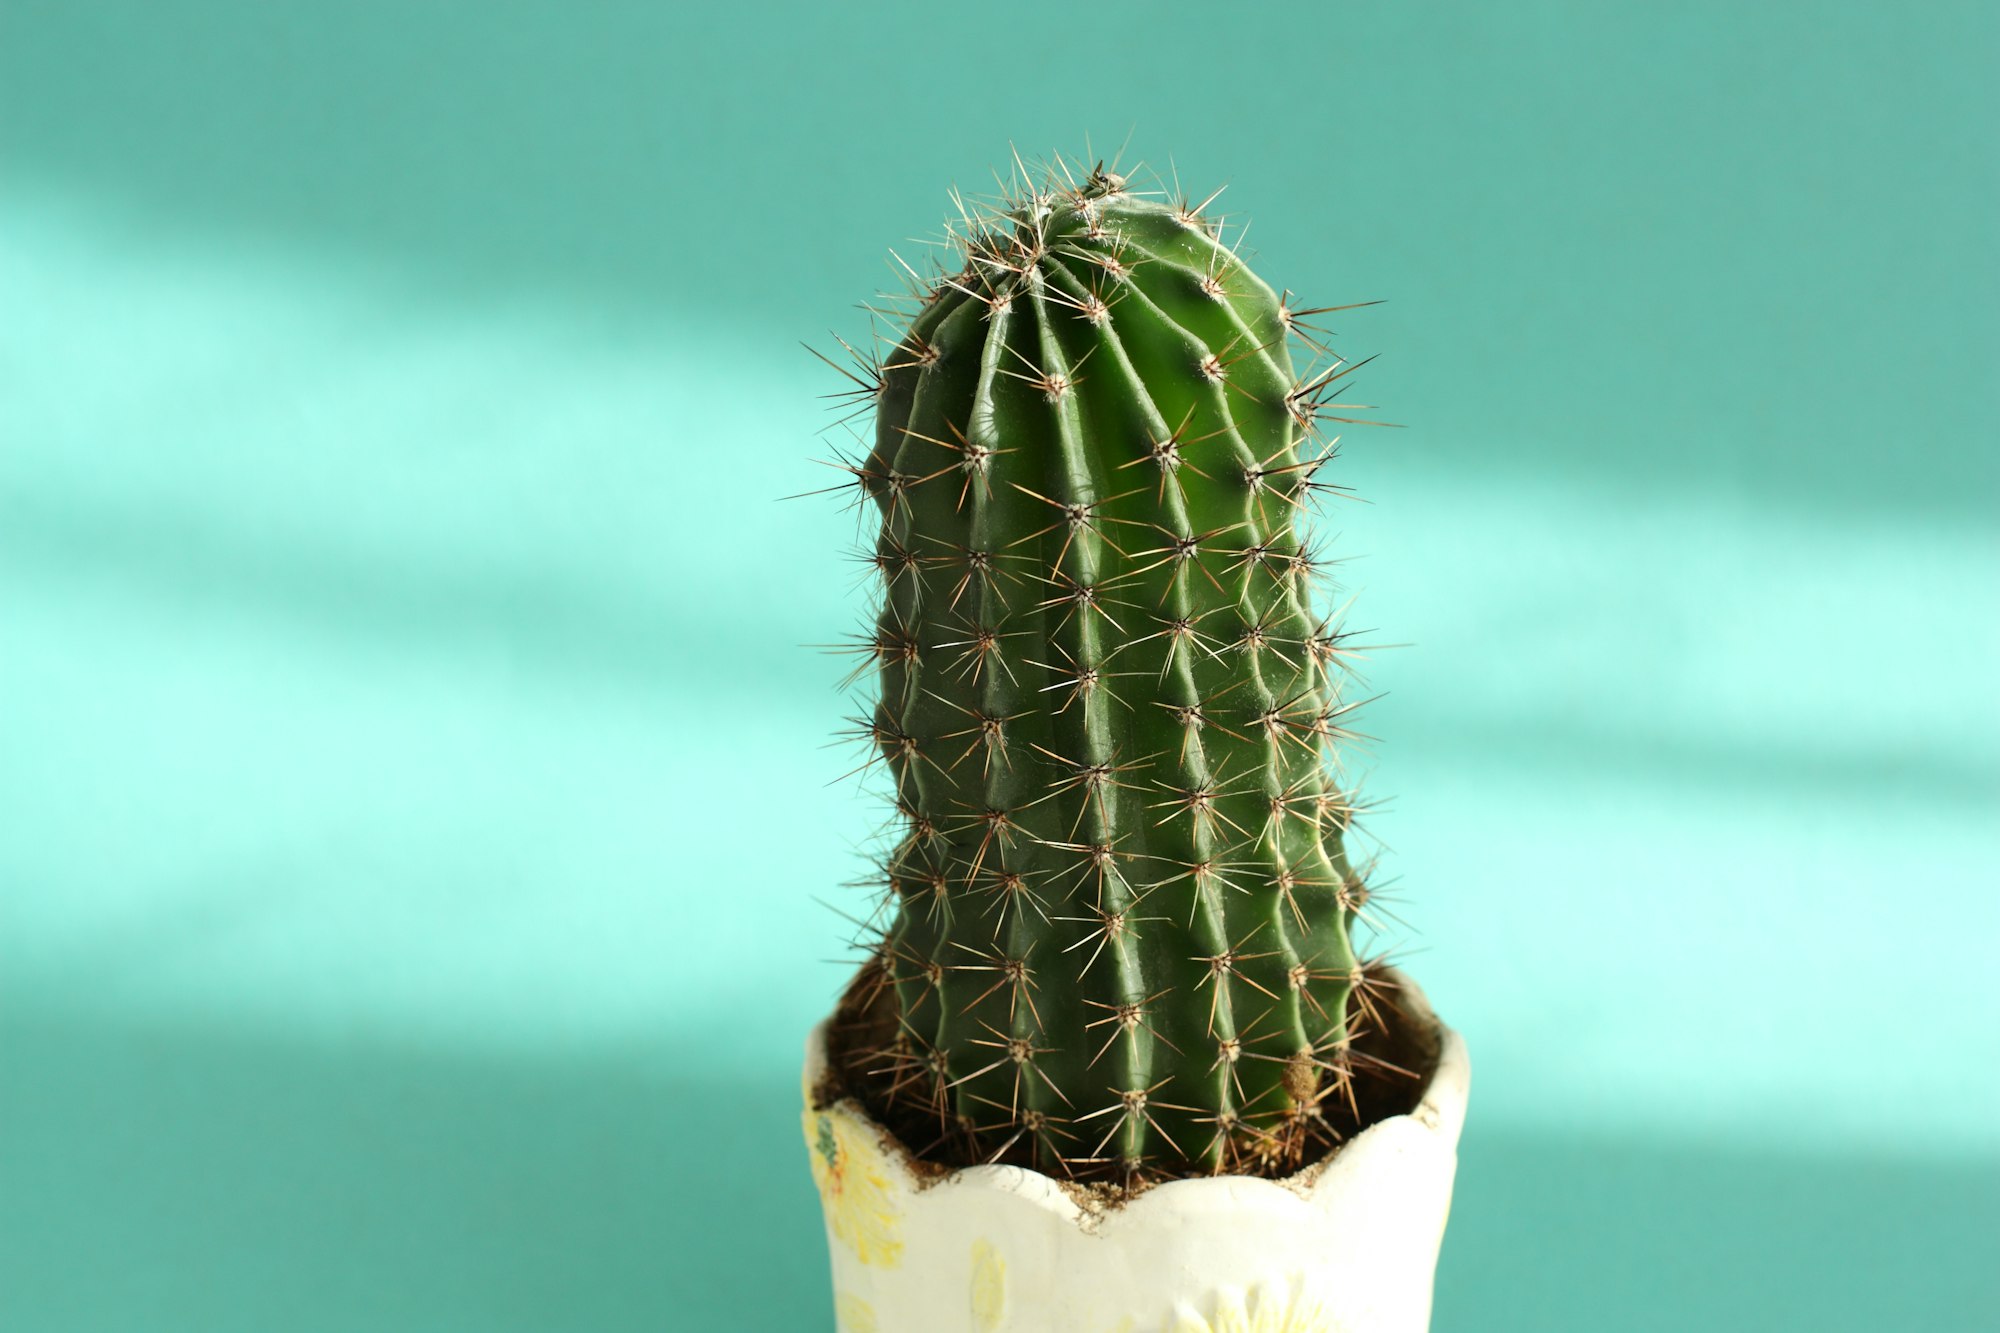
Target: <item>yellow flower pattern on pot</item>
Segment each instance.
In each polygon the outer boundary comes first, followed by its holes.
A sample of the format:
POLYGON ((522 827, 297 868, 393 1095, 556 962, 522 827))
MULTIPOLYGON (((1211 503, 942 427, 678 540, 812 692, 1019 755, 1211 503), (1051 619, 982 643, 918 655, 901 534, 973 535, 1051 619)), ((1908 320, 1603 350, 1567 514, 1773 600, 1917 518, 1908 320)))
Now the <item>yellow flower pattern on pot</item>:
POLYGON ((1162 1328, 1162 1333, 1347 1333, 1348 1326, 1331 1312, 1326 1301, 1304 1281, 1265 1282, 1249 1293, 1224 1288, 1213 1295, 1211 1314, 1206 1317, 1185 1305, 1180 1306, 1172 1320, 1162 1328))
POLYGON ((980 1333, 993 1333, 1001 1327, 1006 1315, 1006 1295, 1005 1264, 994 1245, 983 1238, 974 1242, 971 1252, 971 1311, 974 1328, 980 1333))
POLYGON ((857 1126, 836 1107, 825 1111, 807 1110, 803 1119, 813 1174, 832 1235, 851 1249, 862 1264, 892 1269, 901 1261, 903 1245, 899 1235, 899 1215, 891 1198, 889 1182, 875 1137, 866 1127, 857 1126))
POLYGON ((841 1293, 836 1298, 836 1333, 879 1333, 879 1327, 873 1308, 867 1301, 848 1293, 841 1293))

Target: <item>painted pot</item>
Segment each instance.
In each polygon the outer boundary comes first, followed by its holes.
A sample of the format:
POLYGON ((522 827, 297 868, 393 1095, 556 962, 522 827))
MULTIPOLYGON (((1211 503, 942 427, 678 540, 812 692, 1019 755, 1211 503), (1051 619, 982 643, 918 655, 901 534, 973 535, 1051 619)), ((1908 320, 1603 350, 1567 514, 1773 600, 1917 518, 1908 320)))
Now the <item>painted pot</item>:
POLYGON ((1439 1062, 1414 1110, 1376 1122, 1323 1159, 1284 1179, 1222 1176, 1173 1180, 1107 1207, 1087 1190, 1016 1165, 974 1166, 944 1176, 914 1171, 906 1149, 849 1097, 815 1105, 827 1064, 823 1025, 808 1039, 804 1133, 825 1213, 839 1333, 1364 1333, 1423 1333, 1428 1328, 1435 1265, 1447 1216, 1470 1076, 1465 1047, 1456 1033, 1439 1025, 1439 1062))

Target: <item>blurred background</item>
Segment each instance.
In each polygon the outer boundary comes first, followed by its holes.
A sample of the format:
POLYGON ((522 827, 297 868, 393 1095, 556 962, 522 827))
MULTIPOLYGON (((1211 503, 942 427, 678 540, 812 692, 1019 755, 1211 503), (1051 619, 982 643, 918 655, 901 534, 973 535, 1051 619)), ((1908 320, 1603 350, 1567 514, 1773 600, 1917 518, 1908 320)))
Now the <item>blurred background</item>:
POLYGON ((1470 1042, 1477 1074, 1437 1330, 1975 1329, 2000 1295, 2000 1104, 1992 950, 2000 935, 1998 499, 2000 7, 1989 4, 1262 4, 1234 11, 1131 4, 887 5, 0 0, 0 1324, 8 1333, 829 1328, 822 1236, 795 1120, 800 1041, 841 985, 859 854, 886 811, 842 775, 840 663, 813 651, 859 623, 853 520, 833 499, 779 500, 827 483, 829 371, 799 347, 868 336, 859 308, 943 222, 949 185, 986 190, 1010 152, 1127 152, 1231 214, 1260 273, 1320 305, 1385 298, 1335 325, 1366 399, 1407 429, 1350 435, 1338 478, 1367 498, 1330 516, 1358 624, 1404 647, 1374 660, 1366 753, 1410 968, 1470 1042))

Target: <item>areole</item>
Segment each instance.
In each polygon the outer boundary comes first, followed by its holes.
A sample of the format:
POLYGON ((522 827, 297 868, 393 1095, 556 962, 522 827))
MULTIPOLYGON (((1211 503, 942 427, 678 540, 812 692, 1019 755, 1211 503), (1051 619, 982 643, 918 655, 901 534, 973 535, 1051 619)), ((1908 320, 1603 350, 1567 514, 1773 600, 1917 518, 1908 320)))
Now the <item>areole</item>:
POLYGON ((827 1088, 826 1024, 815 1029, 806 1048, 804 1134, 825 1213, 839 1333, 1423 1333, 1428 1327, 1434 1271, 1448 1211, 1471 1071, 1462 1039, 1436 1021, 1406 977, 1400 984, 1437 1037, 1437 1063, 1414 1110, 1372 1124, 1328 1156, 1281 1180, 1219 1175, 1169 1181, 1109 1207, 1092 1191, 1017 1165, 976 1166, 944 1174, 913 1168, 910 1152, 848 1095, 816 1105, 816 1091, 827 1088))

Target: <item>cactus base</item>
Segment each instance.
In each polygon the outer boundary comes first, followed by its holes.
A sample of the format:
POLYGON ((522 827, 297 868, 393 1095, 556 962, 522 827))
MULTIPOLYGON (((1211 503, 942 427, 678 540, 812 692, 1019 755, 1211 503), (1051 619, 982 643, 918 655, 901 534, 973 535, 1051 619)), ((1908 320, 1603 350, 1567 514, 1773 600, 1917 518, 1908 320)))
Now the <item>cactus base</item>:
POLYGON ((1224 1174, 1129 1187, 1062 1180, 1005 1162, 959 1169, 927 1161, 848 1092, 840 1067, 843 1043, 866 1016, 845 1011, 811 1034, 805 1073, 804 1135, 825 1211, 839 1328, 845 1333, 999 1333, 1003 1330, 1076 1330, 1089 1333, 1198 1333, 1212 1329, 1281 1329, 1293 1333, 1421 1333, 1428 1327, 1433 1273, 1448 1209, 1470 1075, 1463 1041, 1436 1019, 1414 984, 1399 976, 1399 1009, 1384 1038, 1422 1077, 1387 1083, 1370 1096, 1399 1098, 1405 1106, 1360 1128, 1334 1152, 1281 1179, 1224 1174))

